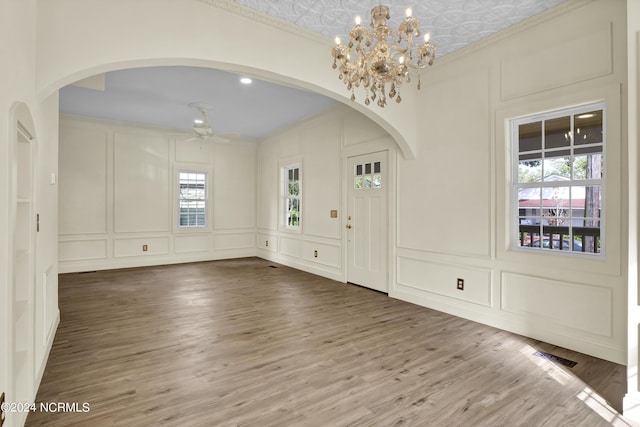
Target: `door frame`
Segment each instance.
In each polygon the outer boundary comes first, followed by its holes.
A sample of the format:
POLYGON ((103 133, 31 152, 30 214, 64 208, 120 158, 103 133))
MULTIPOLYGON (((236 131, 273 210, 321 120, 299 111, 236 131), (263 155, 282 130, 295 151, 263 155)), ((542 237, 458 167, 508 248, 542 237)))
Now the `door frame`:
POLYGON ((348 234, 346 229, 348 210, 348 197, 351 173, 348 169, 348 162, 350 157, 370 154, 387 151, 387 162, 388 176, 386 181, 388 186, 387 201, 388 212, 387 259, 387 290, 390 297, 395 291, 396 263, 395 263, 397 248, 396 250, 397 220, 396 211, 397 201, 397 166, 398 146, 390 135, 385 137, 371 140, 351 146, 343 147, 341 155, 343 164, 342 195, 342 212, 339 216, 342 232, 342 282, 347 284, 348 272, 348 234))

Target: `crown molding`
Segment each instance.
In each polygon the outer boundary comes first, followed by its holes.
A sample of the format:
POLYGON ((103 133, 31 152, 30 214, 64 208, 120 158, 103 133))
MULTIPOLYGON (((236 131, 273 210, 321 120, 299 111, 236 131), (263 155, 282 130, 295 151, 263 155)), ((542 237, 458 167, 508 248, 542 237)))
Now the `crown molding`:
POLYGON ((232 0, 196 0, 211 7, 224 10, 255 22, 267 25, 290 33, 298 37, 303 37, 317 43, 324 44, 331 46, 333 43, 331 39, 327 37, 291 23, 288 21, 267 14, 261 11, 249 8, 239 4, 232 0))
MULTIPOLYGON (((505 39, 512 37, 517 34, 580 8, 588 4, 592 3, 597 0, 569 0, 541 13, 511 26, 507 28, 445 55, 442 58, 436 59, 436 64, 439 65, 454 61, 466 56, 476 50, 485 48, 495 44, 505 39)), ((423 74, 426 71, 422 70, 423 74)))

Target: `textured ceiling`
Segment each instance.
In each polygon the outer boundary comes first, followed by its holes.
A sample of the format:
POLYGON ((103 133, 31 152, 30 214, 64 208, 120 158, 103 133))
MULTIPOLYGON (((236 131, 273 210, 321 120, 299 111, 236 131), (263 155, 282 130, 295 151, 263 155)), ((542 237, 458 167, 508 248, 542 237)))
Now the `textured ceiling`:
MULTIPOLYGON (((104 92, 69 85, 60 91, 60 109, 61 113, 131 122, 189 131, 198 113, 187 105, 192 102, 203 102, 211 105, 210 122, 216 134, 237 134, 244 137, 260 137, 325 109, 335 102, 327 97, 266 82, 255 80, 251 86, 241 86, 236 75, 212 69, 185 67, 153 67, 107 72, 104 92)), ((386 0, 384 4, 391 8, 391 25, 396 27, 403 17, 406 6, 411 4, 414 16, 420 20, 422 32, 431 32, 431 40, 438 47, 436 59, 564 2, 566 0, 424 0, 408 3, 404 0, 386 0)), ((356 14, 360 14, 365 24, 370 20, 369 9, 380 2, 368 0, 232 0, 238 4, 289 22, 332 39, 338 34, 345 40, 356 14)), ((329 67, 330 56, 328 51, 326 60, 329 67)))
MULTIPOLYGON (((403 18, 406 7, 411 5, 414 17, 420 19, 422 31, 431 33, 431 40, 438 46, 438 56, 447 54, 560 4, 566 0, 422 0, 418 1, 398 0, 386 0, 381 3, 389 6, 392 26, 396 27, 403 18)), ((370 23, 370 9, 381 2, 368 0, 297 0, 293 1, 271 0, 234 0, 238 4, 261 11, 331 38, 339 35, 346 40, 350 28, 353 26, 355 15, 361 15, 364 24, 370 23)))

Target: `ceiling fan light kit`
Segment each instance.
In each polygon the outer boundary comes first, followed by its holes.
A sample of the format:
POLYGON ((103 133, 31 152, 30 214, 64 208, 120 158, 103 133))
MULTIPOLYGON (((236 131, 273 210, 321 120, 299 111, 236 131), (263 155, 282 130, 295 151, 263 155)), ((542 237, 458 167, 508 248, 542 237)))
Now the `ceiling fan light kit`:
POLYGON ((349 41, 347 45, 342 44, 340 38, 336 37, 336 46, 332 49, 333 63, 332 68, 339 70, 339 77, 351 93, 351 100, 355 101, 355 88, 363 86, 366 96, 364 103, 368 106, 371 101, 377 101, 377 106, 384 107, 387 103, 387 97, 401 103, 400 89, 403 82, 410 83, 412 73, 417 74, 417 90, 421 87, 418 71, 433 64, 435 58, 436 46, 430 42, 428 32, 424 36, 423 42, 415 41, 421 37, 418 19, 412 16, 412 8, 406 8, 406 16, 396 29, 389 28, 386 22, 390 19, 389 6, 379 5, 371 8, 371 21, 370 28, 361 25, 361 16, 356 16, 355 25, 349 32, 349 41))
POLYGON ((197 135, 198 136, 204 138, 212 135, 212 129, 208 121, 208 116, 207 118, 208 113, 207 109, 203 108, 204 107, 199 107, 199 111, 202 117, 203 118, 194 119, 194 124, 192 128, 197 135))
POLYGON ((197 140, 211 139, 217 142, 221 142, 225 143, 230 142, 230 140, 214 134, 208 118, 208 112, 213 109, 213 106, 209 104, 201 102, 188 103, 188 108, 197 109, 200 115, 201 116, 194 119, 192 128, 196 136, 188 139, 182 142, 197 140))

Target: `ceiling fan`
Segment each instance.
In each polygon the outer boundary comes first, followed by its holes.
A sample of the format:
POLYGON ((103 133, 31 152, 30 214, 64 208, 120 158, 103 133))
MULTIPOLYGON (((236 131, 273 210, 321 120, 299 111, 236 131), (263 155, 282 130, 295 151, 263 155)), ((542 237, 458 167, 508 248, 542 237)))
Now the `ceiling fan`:
POLYGON ((212 109, 211 105, 199 102, 197 103, 190 103, 188 106, 193 109, 197 109, 200 115, 199 117, 195 118, 192 128, 196 136, 187 139, 182 142, 197 140, 211 140, 215 142, 227 143, 232 141, 230 139, 214 134, 208 119, 208 112, 212 109))

